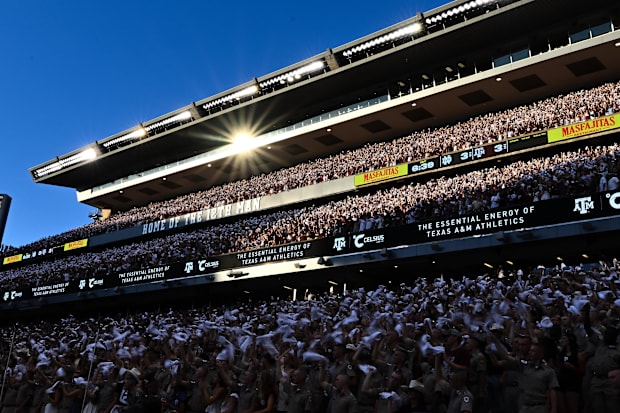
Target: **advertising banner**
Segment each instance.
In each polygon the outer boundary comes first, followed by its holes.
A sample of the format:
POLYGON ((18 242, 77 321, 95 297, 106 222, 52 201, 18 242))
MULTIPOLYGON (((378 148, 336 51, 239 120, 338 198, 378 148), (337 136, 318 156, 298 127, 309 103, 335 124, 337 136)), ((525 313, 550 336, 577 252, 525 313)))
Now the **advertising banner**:
POLYGON ((574 138, 608 130, 611 130, 620 127, 620 114, 616 114, 594 119, 548 130, 548 142, 551 143, 574 138))
POLYGON ((18 254, 13 256, 5 257, 3 260, 3 265, 22 261, 23 257, 23 254, 18 254))
POLYGON ((64 251, 68 251, 77 249, 87 247, 88 243, 88 239, 82 239, 80 240, 74 241, 64 244, 64 251))
POLYGON ((404 176, 408 174, 408 164, 401 164, 391 167, 389 167, 356 175, 354 177, 354 183, 355 187, 360 186, 388 180, 404 176))
MULTIPOLYGON (((162 281, 193 276, 203 276, 224 270, 236 270, 252 266, 326 256, 333 256, 405 245, 412 245, 440 240, 469 237, 501 231, 524 229, 610 216, 620 215, 620 191, 609 191, 589 195, 536 202, 525 205, 512 206, 476 212, 462 216, 441 218, 395 227, 391 227, 265 248, 210 257, 204 257, 151 268, 127 271, 99 278, 85 276, 81 279, 0 291, 0 301, 5 302, 83 292, 100 289, 162 281)), ((231 271, 232 277, 245 275, 242 271, 237 274, 231 271)))

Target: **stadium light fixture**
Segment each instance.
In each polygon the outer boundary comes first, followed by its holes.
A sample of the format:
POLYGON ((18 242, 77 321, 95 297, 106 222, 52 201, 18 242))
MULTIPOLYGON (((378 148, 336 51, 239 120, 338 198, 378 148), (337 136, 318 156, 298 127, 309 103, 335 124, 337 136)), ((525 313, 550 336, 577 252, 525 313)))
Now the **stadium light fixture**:
POLYGON ((85 161, 91 160, 96 158, 96 153, 93 148, 89 148, 77 154, 68 157, 63 159, 60 159, 59 162, 63 168, 80 162, 85 161))
POLYGON ((303 75, 308 75, 314 73, 318 71, 322 71, 326 64, 322 61, 316 61, 309 64, 267 80, 259 83, 260 88, 264 88, 269 87, 276 84, 284 84, 289 83, 289 84, 301 79, 303 75))
POLYGON ((486 263, 483 263, 484 266, 491 269, 493 268, 493 265, 490 264, 485 262, 486 263))
POLYGON ((117 145, 123 142, 132 140, 136 140, 141 138, 147 135, 146 131, 140 124, 139 128, 129 133, 116 138, 114 138, 103 143, 102 144, 103 147, 108 148, 111 146, 117 145))
POLYGON ((419 22, 415 22, 382 36, 375 38, 346 50, 342 53, 344 57, 348 58, 357 53, 363 52, 376 46, 380 46, 412 35, 421 32, 423 28, 422 24, 419 22))
POLYGON ((55 172, 63 168, 59 162, 55 162, 38 169, 34 171, 35 176, 39 178, 40 178, 55 172))
POLYGON ((452 17, 469 11, 473 9, 479 8, 493 2, 497 2, 497 0, 473 0, 466 3, 460 5, 445 11, 439 14, 426 18, 425 22, 428 24, 435 24, 452 17))
POLYGON ((182 122, 187 120, 191 120, 192 116, 190 111, 188 110, 180 113, 169 118, 164 119, 155 123, 145 126, 144 128, 147 133, 153 130, 170 125, 176 123, 182 122))
POLYGON ((218 106, 228 103, 235 100, 240 100, 243 98, 255 95, 259 90, 256 85, 252 85, 239 91, 203 104, 202 107, 207 110, 211 109, 218 106))
POLYGON ((34 171, 34 175, 38 178, 40 178, 68 167, 77 163, 93 160, 97 157, 97 153, 92 147, 78 153, 49 164, 34 171))

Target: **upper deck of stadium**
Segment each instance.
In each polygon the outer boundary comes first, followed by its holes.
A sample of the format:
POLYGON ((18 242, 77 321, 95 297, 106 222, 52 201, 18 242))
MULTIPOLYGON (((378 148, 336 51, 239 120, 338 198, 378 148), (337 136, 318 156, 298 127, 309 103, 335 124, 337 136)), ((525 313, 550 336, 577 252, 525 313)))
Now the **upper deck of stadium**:
POLYGON ((589 2, 548 0, 486 1, 478 0, 453 2, 372 34, 211 97, 190 104, 180 109, 31 168, 33 179, 37 182, 76 188, 79 201, 104 209, 124 209, 295 164, 372 142, 403 135, 411 131, 450 122, 608 80, 617 80, 620 73, 620 12, 616 2, 607 0, 589 2), (231 158, 247 156, 229 142, 239 132, 253 136, 251 157, 233 163, 231 158))

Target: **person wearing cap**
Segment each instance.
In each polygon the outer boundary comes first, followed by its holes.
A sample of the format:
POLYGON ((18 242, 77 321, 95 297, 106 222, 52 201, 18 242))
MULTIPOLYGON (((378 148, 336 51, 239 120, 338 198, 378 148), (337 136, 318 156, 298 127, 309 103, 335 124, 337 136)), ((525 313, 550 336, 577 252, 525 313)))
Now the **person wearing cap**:
POLYGON ((410 381, 408 388, 409 390, 407 399, 403 411, 410 413, 424 413, 429 412, 427 402, 429 396, 424 384, 415 379, 410 381))
POLYGON ((443 393, 449 393, 449 400, 447 408, 447 413, 473 413, 474 405, 474 396, 467 387, 467 372, 463 370, 458 370, 451 373, 448 382, 444 375, 442 363, 438 356, 435 361, 435 368, 437 376, 437 383, 436 388, 443 393))
POLYGON ((132 368, 131 370, 127 370, 123 376, 123 381, 118 382, 117 385, 116 396, 114 402, 114 406, 112 409, 112 413, 121 413, 138 404, 143 395, 142 391, 138 385, 140 378, 140 371, 136 368, 132 368))
POLYGON ((412 373, 407 364, 408 358, 408 354, 406 350, 401 347, 394 350, 392 357, 392 363, 387 364, 387 372, 388 378, 391 373, 395 371, 399 371, 403 378, 403 383, 409 383, 412 378, 412 373))
POLYGON ((358 391, 361 386, 362 381, 360 376, 361 372, 357 366, 358 362, 359 355, 363 350, 363 346, 357 346, 349 342, 345 347, 345 359, 347 362, 347 369, 346 373, 349 377, 349 387, 353 394, 357 394, 358 391))
POLYGON ((220 413, 236 413, 237 411, 239 395, 232 387, 227 388, 227 393, 225 398, 220 406, 220 413))
POLYGON ((336 343, 332 349, 332 361, 328 368, 329 378, 332 380, 340 374, 344 374, 350 377, 350 381, 355 385, 356 375, 351 357, 350 350, 348 352, 344 343, 336 343))
POLYGON ((402 374, 398 371, 394 371, 389 377, 387 387, 375 388, 377 387, 371 387, 372 377, 379 374, 377 369, 371 369, 367 375, 362 386, 362 391, 375 399, 375 407, 374 411, 377 413, 393 413, 401 407, 406 396, 406 394, 401 387, 403 384, 402 374))
POLYGON ((389 330, 384 336, 382 340, 377 348, 378 352, 378 358, 388 363, 393 363, 393 356, 395 351, 399 348, 400 341, 399 333, 394 330, 389 330))
POLYGON ((540 343, 531 341, 528 336, 524 338, 530 349, 526 359, 522 353, 526 346, 517 346, 517 352, 515 357, 509 355, 502 346, 498 346, 499 339, 491 334, 491 339, 499 350, 498 354, 502 359, 497 361, 494 354, 492 360, 509 371, 514 368, 518 373, 519 398, 517 403, 512 400, 506 400, 507 411, 514 411, 515 405, 518 405, 518 413, 557 413, 557 397, 556 392, 559 387, 555 370, 548 366, 544 359, 544 346, 540 343))
POLYGON ((444 360, 447 365, 447 374, 448 374, 454 371, 466 371, 468 368, 470 358, 470 354, 465 345, 460 341, 461 337, 461 333, 455 329, 448 329, 445 341, 445 347, 444 360))
POLYGON ((300 368, 292 372, 289 382, 288 379, 284 384, 285 390, 288 395, 287 412, 290 413, 304 413, 311 412, 313 407, 311 392, 306 388, 307 372, 300 368))

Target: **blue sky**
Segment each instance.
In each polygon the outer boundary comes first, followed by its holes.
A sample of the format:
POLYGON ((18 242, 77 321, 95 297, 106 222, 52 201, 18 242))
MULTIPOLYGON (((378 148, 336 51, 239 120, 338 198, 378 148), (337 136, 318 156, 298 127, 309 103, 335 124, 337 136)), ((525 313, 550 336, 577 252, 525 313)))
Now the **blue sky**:
POLYGON ((0 193, 10 194, 13 201, 3 240, 4 244, 18 246, 86 224, 93 208, 78 203, 73 189, 33 183, 28 168, 166 113, 333 48, 339 46, 448 2, 428 0, 422 1, 386 0, 379 2, 352 0, 302 2, 212 1, 207 0, 165 1, 118 1, 8 0, 0 2, 0 186, 0 193))

